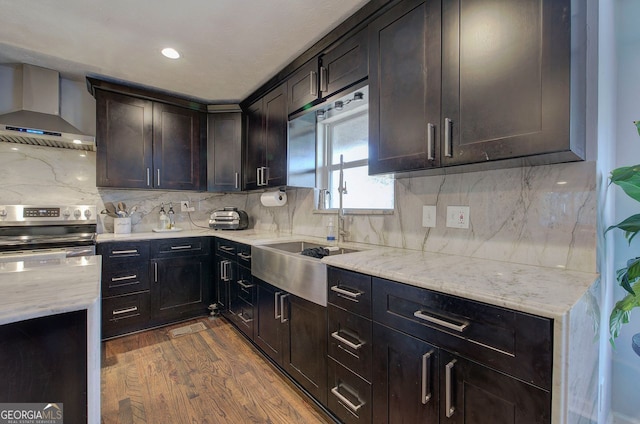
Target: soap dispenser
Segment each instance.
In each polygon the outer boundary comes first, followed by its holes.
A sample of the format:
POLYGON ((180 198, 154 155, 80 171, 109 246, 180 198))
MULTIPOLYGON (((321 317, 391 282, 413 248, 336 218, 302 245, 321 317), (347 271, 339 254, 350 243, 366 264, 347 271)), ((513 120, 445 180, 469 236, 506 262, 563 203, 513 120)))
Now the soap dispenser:
POLYGON ((327 227, 327 236, 326 238, 327 242, 331 243, 331 244, 335 242, 336 238, 335 233, 335 228, 333 223, 333 219, 332 216, 329 220, 327 227))
POLYGON ((168 217, 168 229, 174 229, 175 227, 175 212, 174 212, 172 203, 170 203, 169 209, 167 213, 168 217))
POLYGON ((164 203, 162 203, 161 206, 159 213, 159 218, 158 229, 163 230, 169 228, 170 223, 169 218, 166 213, 164 209, 164 203))

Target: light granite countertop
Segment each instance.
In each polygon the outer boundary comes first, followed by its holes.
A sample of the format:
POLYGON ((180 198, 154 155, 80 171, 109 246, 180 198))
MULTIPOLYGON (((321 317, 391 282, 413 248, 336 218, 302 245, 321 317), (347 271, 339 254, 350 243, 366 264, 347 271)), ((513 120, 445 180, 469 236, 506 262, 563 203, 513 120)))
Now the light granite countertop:
MULTIPOLYGON (((577 303, 598 278, 598 274, 519 264, 460 256, 378 246, 366 244, 345 243, 340 246, 361 250, 354 253, 325 257, 322 261, 328 265, 462 297, 545 317, 557 319, 561 318, 577 303)), ((100 234, 97 242, 185 237, 214 236, 251 245, 255 245, 292 240, 304 240, 322 244, 324 239, 295 235, 285 235, 271 232, 251 230, 231 231, 217 231, 204 228, 177 232, 161 232, 133 233, 129 235, 100 234)))
POLYGON ((46 262, 38 261, 23 261, 0 263, 0 325, 34 318, 97 307, 100 298, 101 256, 86 256, 74 258, 47 260, 46 262))

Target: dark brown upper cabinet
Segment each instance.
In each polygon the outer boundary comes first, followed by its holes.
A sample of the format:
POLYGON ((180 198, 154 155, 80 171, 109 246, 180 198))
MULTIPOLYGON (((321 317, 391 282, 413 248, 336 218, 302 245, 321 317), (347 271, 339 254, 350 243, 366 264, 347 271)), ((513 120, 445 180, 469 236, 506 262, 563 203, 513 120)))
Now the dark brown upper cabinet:
POLYGON ((242 165, 242 112, 228 112, 226 113, 208 113, 207 159, 207 190, 213 192, 227 192, 240 191, 242 187, 241 173, 242 165))
POLYGON ((287 79, 288 85, 287 100, 289 113, 293 113, 347 88, 368 77, 368 55, 367 34, 365 30, 361 30, 356 34, 348 38, 321 55, 314 58, 306 63, 287 79))
POLYGON ((203 170, 201 159, 203 145, 201 138, 203 133, 201 112, 194 110, 119 93, 95 89, 97 118, 96 123, 97 144, 96 169, 96 183, 98 187, 179 190, 201 190, 203 170))
POLYGON ((244 166, 244 188, 248 190, 272 187, 286 186, 287 160, 287 86, 285 82, 248 107, 246 111, 246 142, 244 166))
POLYGON ((584 160, 584 141, 572 143, 570 138, 571 84, 571 13, 569 0, 550 1, 536 0, 472 1, 470 0, 443 1, 442 20, 442 118, 440 122, 443 145, 442 165, 456 165, 546 154, 556 154, 556 162, 584 160))
POLYGON ((439 142, 437 136, 437 128, 440 121, 440 98, 441 94, 440 69, 441 44, 440 39, 440 1, 409 0, 401 2, 369 25, 369 173, 374 174, 421 169, 440 166, 439 142))
POLYGON ((579 123, 584 121, 584 100, 572 98, 571 84, 578 84, 584 73, 584 66, 571 51, 572 36, 581 37, 578 27, 572 35, 570 1, 564 0, 551 2, 539 0, 494 1, 476 0, 431 1, 407 0, 399 3, 369 25, 370 146, 369 169, 371 174, 420 170, 458 165, 475 165, 451 170, 493 168, 583 160, 585 156, 585 139, 579 123), (570 134, 570 127, 576 129, 575 134, 570 134))

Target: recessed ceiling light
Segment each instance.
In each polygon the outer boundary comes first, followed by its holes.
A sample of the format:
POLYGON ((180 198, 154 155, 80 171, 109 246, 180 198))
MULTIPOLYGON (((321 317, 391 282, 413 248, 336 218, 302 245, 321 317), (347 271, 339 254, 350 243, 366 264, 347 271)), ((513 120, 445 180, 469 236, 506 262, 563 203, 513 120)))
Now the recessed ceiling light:
POLYGON ((171 59, 177 59, 181 56, 180 55, 175 49, 169 47, 162 49, 162 51, 161 51, 164 56, 171 59))

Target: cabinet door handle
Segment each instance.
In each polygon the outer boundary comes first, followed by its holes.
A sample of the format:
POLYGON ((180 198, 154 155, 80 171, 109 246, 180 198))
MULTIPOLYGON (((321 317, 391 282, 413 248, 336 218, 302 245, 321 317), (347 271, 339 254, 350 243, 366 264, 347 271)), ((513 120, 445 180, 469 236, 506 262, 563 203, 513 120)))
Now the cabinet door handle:
POLYGON ((434 351, 432 350, 422 355, 422 390, 421 394, 422 404, 426 404, 431 400, 432 394, 430 390, 429 378, 430 362, 431 357, 434 351))
POLYGON ((463 332, 469 325, 469 323, 465 323, 459 324, 449 322, 426 314, 423 311, 419 310, 414 312, 414 317, 436 324, 459 332, 463 332))
POLYGON ((247 254, 240 252, 242 253, 238 253, 237 256, 238 256, 242 259, 245 260, 249 260, 251 259, 251 255, 247 255, 247 254))
POLYGON ((220 262, 220 278, 222 281, 226 281, 225 270, 225 264, 226 260, 225 262, 224 260, 220 262))
POLYGON ((434 138, 435 128, 433 124, 429 123, 427 125, 427 146, 428 160, 433 160, 435 159, 434 154, 434 138))
POLYGON ((250 319, 244 318, 244 312, 242 312, 236 315, 245 323, 249 323, 253 321, 253 319, 250 319))
POLYGON ((156 262, 154 262, 154 282, 157 283, 158 281, 158 263, 156 262))
POLYGON ((332 337, 342 343, 355 350, 359 350, 365 343, 361 341, 357 344, 355 344, 341 336, 338 330, 335 332, 331 333, 331 337, 332 337))
POLYGON ((262 167, 258 167, 260 168, 257 168, 257 186, 261 186, 263 185, 262 181, 263 179, 262 175, 263 173, 263 169, 262 167))
POLYGON ((317 90, 317 73, 314 71, 310 71, 310 95, 312 96, 316 96, 318 95, 317 90))
POLYGON ((113 277, 112 276, 111 281, 114 282, 137 279, 137 275, 128 275, 130 276, 117 277, 113 277))
POLYGON ((446 365, 445 379, 446 389, 445 403, 446 413, 446 418, 451 418, 455 411, 455 406, 452 405, 452 373, 454 366, 457 361, 458 360, 454 359, 446 365))
POLYGON ((268 185, 269 177, 269 167, 263 167, 263 185, 268 185))
POLYGON ((122 309, 113 310, 112 313, 112 315, 119 315, 128 313, 132 312, 136 312, 138 309, 138 307, 137 306, 133 306, 135 307, 131 307, 122 309))
POLYGON ((180 246, 171 246, 170 249, 173 250, 178 250, 191 249, 192 247, 192 245, 184 245, 180 246))
POLYGON ((236 250, 233 247, 222 245, 221 244, 218 248, 223 251, 228 252, 232 252, 236 250))
POLYGON ((240 177, 239 179, 240 175, 239 172, 235 172, 235 188, 238 189, 239 187, 239 183, 240 177))
POLYGON ((362 292, 358 291, 354 291, 346 290, 337 285, 330 287, 330 291, 331 290, 339 294, 344 296, 340 296, 348 300, 354 301, 355 303, 359 302, 358 297, 363 294, 362 292))
POLYGON ((283 293, 281 292, 275 292, 274 295, 274 319, 281 319, 281 314, 278 313, 278 297, 283 293))
POLYGON ((150 168, 148 167, 147 166, 146 171, 147 185, 148 187, 151 186, 150 175, 150 168))
POLYGON ((281 310, 280 318, 280 322, 283 323, 287 322, 289 318, 285 318, 284 307, 284 299, 289 296, 289 294, 285 294, 280 297, 280 312, 281 310))
POLYGON ((160 175, 161 171, 159 167, 157 170, 157 187, 160 187, 161 185, 160 180, 161 182, 161 173, 160 175))
POLYGON ((452 133, 451 135, 452 127, 451 129, 452 124, 452 120, 449 118, 445 118, 444 138, 445 146, 445 156, 448 157, 452 157, 452 133))
POLYGON ((111 252, 114 255, 118 255, 133 254, 137 254, 139 250, 135 249, 131 249, 133 250, 115 250, 111 252))
POLYGON ((320 91, 325 94, 328 90, 328 69, 321 65, 320 70, 320 91))
MULTIPOLYGON (((358 405, 353 404, 350 400, 340 393, 339 388, 340 390, 341 384, 331 389, 332 394, 337 397, 341 404, 351 411, 356 417, 358 410, 365 404, 361 400, 358 405)), ((351 393, 356 397, 355 394, 351 393)))

